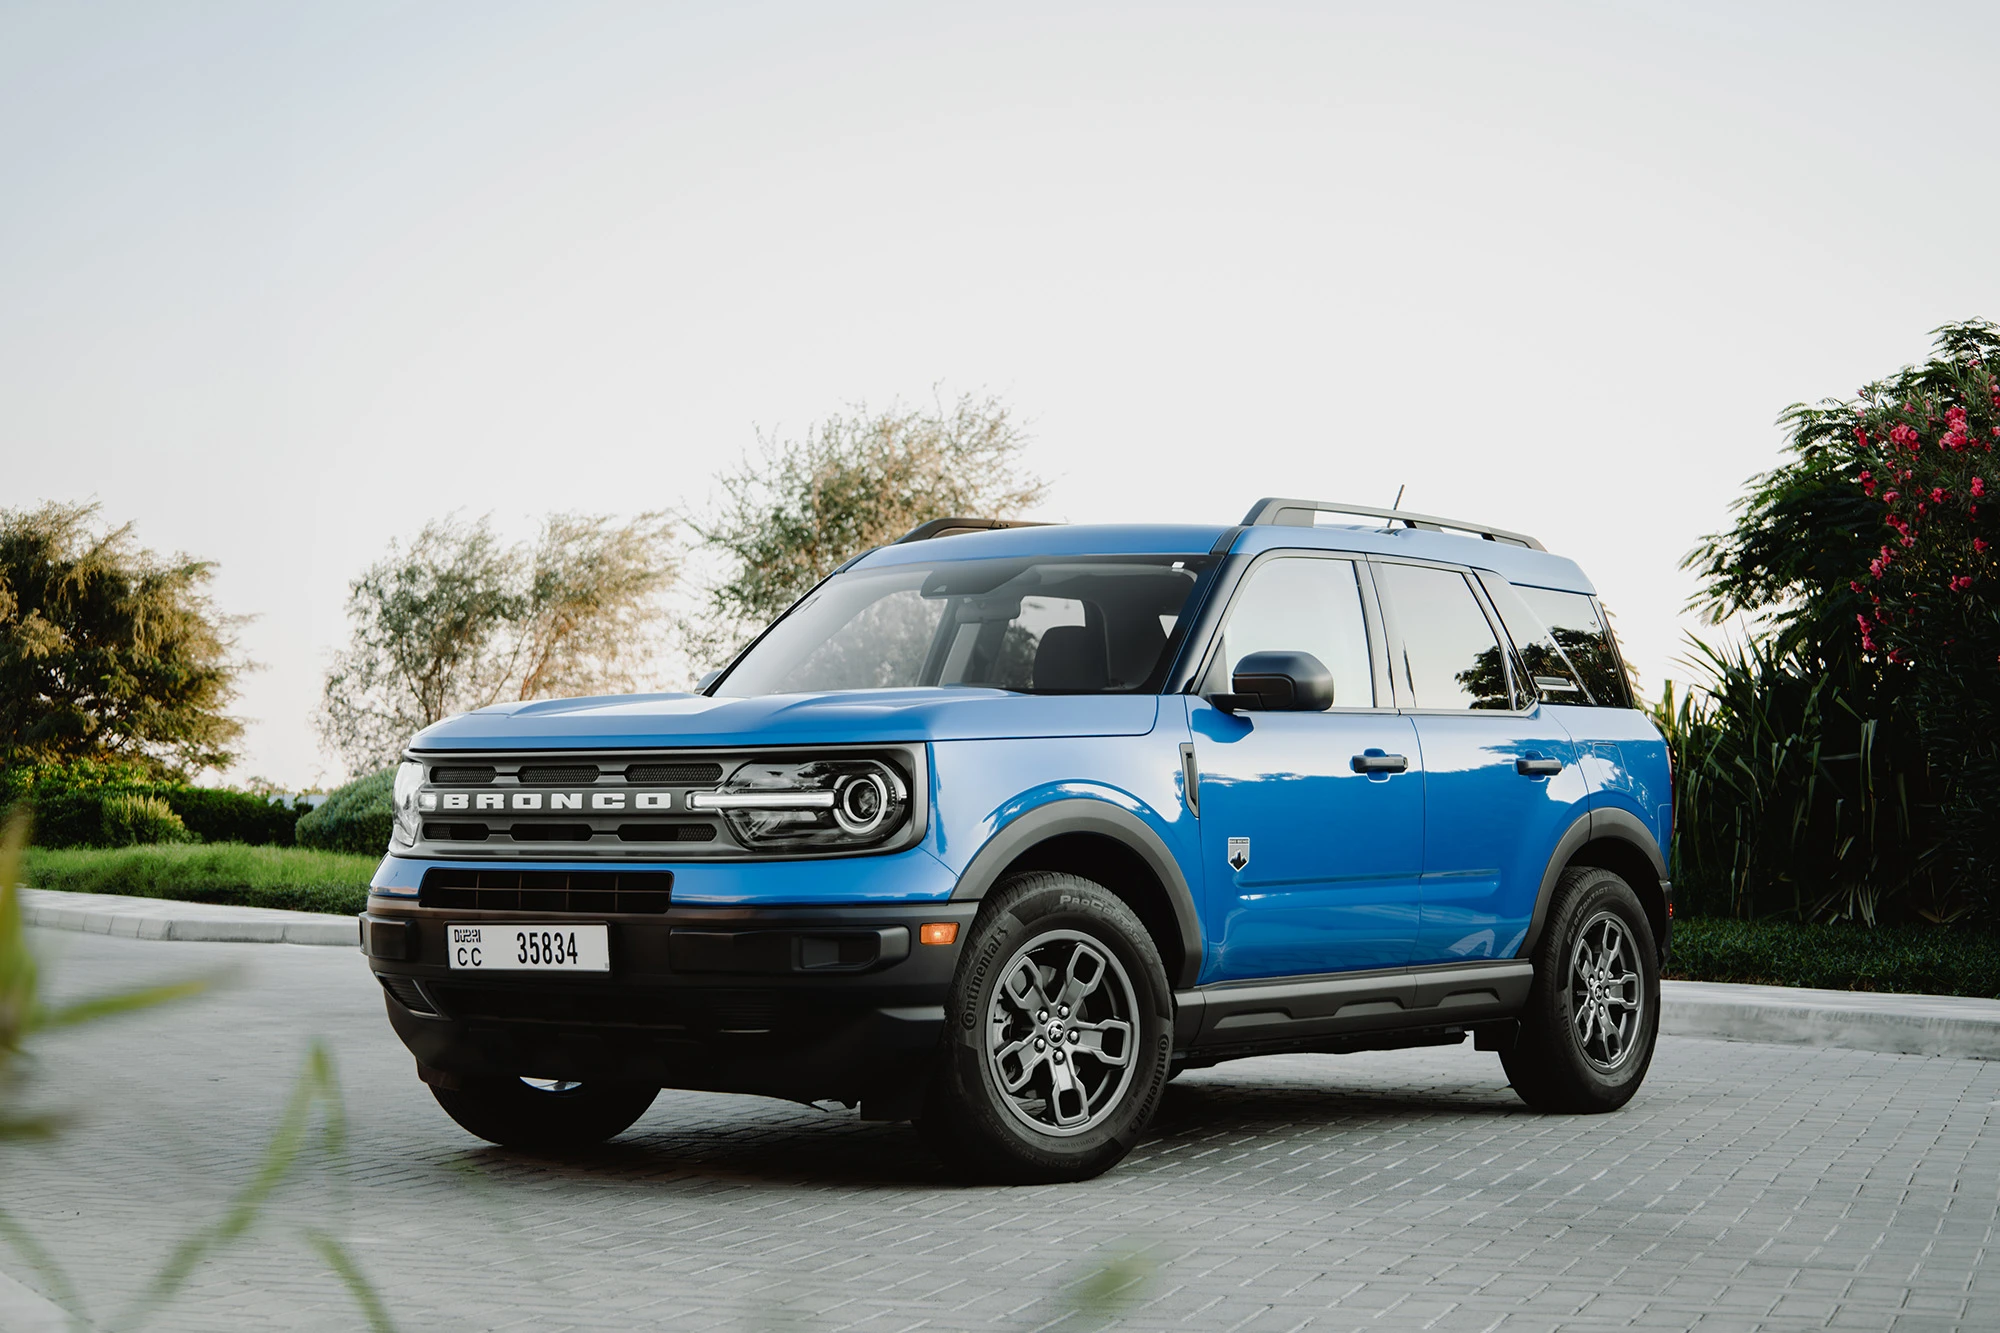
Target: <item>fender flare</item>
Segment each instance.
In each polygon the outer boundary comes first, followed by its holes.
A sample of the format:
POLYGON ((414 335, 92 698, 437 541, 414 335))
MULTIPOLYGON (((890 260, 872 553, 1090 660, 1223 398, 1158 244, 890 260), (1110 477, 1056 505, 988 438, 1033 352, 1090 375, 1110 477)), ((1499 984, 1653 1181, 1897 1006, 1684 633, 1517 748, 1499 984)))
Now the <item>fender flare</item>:
POLYGON ((1517 957, 1531 957, 1539 941, 1557 882, 1577 851, 1589 842, 1611 839, 1629 844, 1642 853, 1652 868, 1657 882, 1663 885, 1667 879, 1667 863, 1650 831, 1638 817, 1625 810, 1611 808, 1586 811, 1573 822, 1558 841, 1545 869, 1530 922, 1517 957))
POLYGON ((1178 989, 1190 986, 1199 974, 1203 954, 1202 936, 1194 899, 1178 861, 1158 834, 1133 812, 1103 799, 1070 798, 1053 801, 1025 812, 996 831, 968 863, 951 896, 953 901, 981 901, 1009 865, 1030 847, 1054 837, 1082 833, 1108 837, 1137 855, 1164 886, 1180 937, 1183 977, 1169 979, 1178 989))

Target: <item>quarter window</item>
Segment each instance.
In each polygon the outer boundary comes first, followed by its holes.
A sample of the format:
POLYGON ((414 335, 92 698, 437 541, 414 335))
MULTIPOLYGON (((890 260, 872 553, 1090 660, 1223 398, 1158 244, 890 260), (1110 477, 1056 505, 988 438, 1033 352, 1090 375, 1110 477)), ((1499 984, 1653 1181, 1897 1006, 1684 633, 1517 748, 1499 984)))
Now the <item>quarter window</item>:
POLYGON ((1422 709, 1510 709, 1509 682, 1504 649, 1464 576, 1452 570, 1383 562, 1374 567, 1399 638, 1392 670, 1400 675, 1410 690, 1413 706, 1422 709))
POLYGON ((1312 654, 1327 668, 1334 681, 1334 707, 1363 708, 1375 706, 1368 636, 1354 561, 1308 557, 1280 557, 1264 561, 1254 569, 1231 610, 1218 660, 1213 690, 1227 690, 1227 677, 1244 656, 1261 651, 1297 651, 1312 654))
POLYGON ((1542 702, 1607 707, 1630 707, 1630 698, 1608 626, 1597 603, 1586 594, 1515 585, 1513 599, 1495 598, 1509 633, 1521 653, 1542 702))

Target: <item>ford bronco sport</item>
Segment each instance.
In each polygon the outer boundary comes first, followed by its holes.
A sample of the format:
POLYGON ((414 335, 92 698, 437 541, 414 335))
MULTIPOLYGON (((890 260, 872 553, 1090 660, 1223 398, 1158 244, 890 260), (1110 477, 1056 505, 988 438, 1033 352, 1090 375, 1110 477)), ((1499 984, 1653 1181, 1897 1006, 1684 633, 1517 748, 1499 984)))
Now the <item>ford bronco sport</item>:
POLYGON ((1605 614, 1580 568, 1515 532, 1405 512, 1273 498, 1235 526, 1067 526, 942 519, 846 562, 694 693, 510 703, 449 719, 416 735, 395 780, 396 831, 371 888, 361 939, 394 1026, 443 1109, 475 1136, 525 1149, 562 1152, 630 1127, 665 1086, 849 1103, 865 1118, 914 1120, 948 1161, 1002 1179, 1080 1179, 1105 1170, 1134 1146, 1178 1070, 1274 1051, 1342 1052, 1463 1043, 1497 1053, 1518 1095, 1549 1112, 1608 1112, 1633 1096, 1652 1058, 1673 905, 1664 858, 1672 797, 1666 747, 1632 696, 1605 614))

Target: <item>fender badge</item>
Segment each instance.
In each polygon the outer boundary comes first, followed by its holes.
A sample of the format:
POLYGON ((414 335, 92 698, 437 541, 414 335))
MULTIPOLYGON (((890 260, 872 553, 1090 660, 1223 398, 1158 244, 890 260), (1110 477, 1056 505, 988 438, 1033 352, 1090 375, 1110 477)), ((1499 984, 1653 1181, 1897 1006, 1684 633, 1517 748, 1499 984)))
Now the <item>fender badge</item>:
POLYGON ((1245 868, 1250 858, 1250 839, 1246 837, 1230 837, 1227 841, 1227 863, 1235 870, 1240 871, 1245 868))

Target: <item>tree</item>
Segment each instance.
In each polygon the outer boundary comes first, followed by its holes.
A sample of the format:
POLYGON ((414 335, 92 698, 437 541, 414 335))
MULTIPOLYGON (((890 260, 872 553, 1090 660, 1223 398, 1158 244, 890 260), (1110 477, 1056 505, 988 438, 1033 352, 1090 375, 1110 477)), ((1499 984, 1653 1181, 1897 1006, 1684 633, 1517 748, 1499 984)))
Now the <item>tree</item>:
POLYGON ((0 764, 134 761, 162 776, 182 776, 230 764, 243 725, 224 711, 236 694, 236 679, 247 666, 236 654, 236 619, 219 614, 206 594, 214 566, 180 554, 166 559, 136 545, 131 524, 100 531, 97 506, 50 503, 36 509, 0 511, 0 764))
POLYGON ((690 658, 698 665, 721 665, 750 637, 849 557, 893 540, 925 520, 954 516, 1012 517, 1042 501, 1048 483, 1024 470, 1025 435, 999 400, 963 395, 948 407, 940 404, 929 412, 895 408, 872 414, 863 406, 810 426, 802 438, 779 440, 760 435, 760 453, 719 478, 724 498, 712 515, 690 518, 689 526, 726 565, 727 575, 708 589, 704 616, 684 628, 690 658))
POLYGON ((392 542, 390 554, 351 584, 347 610, 352 640, 329 666, 317 720, 323 742, 356 773, 393 763, 412 734, 448 716, 499 702, 629 691, 657 645, 661 595, 677 575, 673 528, 662 514, 648 513, 620 526, 609 517, 550 514, 535 542, 507 547, 494 535, 488 517, 469 524, 450 519, 428 523, 407 548, 392 542))
POLYGON ((1924 793, 1923 818, 1955 893, 1993 909, 2000 886, 2000 552, 2000 535, 1987 496, 2000 438, 2000 328, 1976 319, 1940 328, 1931 360, 1862 387, 1852 399, 1793 405, 1779 420, 1789 428, 1789 459, 1753 481, 1731 531, 1708 538, 1686 561, 1708 581, 1696 603, 1714 619, 1745 611, 1769 617, 1787 670, 1830 680, 1860 729, 1853 744, 1840 737, 1822 748, 1844 761, 1908 730, 1922 761, 1893 775, 1899 784, 1924 793))

